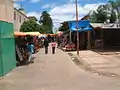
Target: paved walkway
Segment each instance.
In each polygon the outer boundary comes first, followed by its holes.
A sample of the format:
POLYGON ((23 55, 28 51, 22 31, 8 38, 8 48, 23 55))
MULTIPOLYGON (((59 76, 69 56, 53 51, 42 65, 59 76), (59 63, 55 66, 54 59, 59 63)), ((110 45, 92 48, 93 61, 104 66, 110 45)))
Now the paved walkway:
MULTIPOLYGON (((84 51, 80 51, 79 58, 80 61, 87 67, 92 69, 92 70, 104 75, 109 76, 119 77, 120 79, 120 52, 96 52, 88 50, 84 51)), ((75 56, 76 54, 76 52, 70 52, 73 53, 75 56)))
POLYGON ((69 56, 64 52, 58 49, 57 50, 56 54, 51 54, 51 52, 48 53, 50 54, 44 54, 44 49, 41 49, 35 56, 35 63, 27 65, 28 66, 22 66, 15 69, 0 80, 0 90, 120 90, 120 81, 117 79, 112 78, 108 77, 100 76, 93 73, 87 72, 81 69, 75 64, 73 62, 69 56))

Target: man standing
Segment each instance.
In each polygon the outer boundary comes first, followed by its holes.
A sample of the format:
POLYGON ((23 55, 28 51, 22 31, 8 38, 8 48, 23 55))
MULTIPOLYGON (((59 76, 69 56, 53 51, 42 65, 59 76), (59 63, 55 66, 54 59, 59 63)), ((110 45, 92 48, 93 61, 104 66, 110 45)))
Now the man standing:
POLYGON ((49 42, 47 38, 45 38, 44 42, 45 50, 45 54, 49 53, 48 52, 48 50, 49 42))

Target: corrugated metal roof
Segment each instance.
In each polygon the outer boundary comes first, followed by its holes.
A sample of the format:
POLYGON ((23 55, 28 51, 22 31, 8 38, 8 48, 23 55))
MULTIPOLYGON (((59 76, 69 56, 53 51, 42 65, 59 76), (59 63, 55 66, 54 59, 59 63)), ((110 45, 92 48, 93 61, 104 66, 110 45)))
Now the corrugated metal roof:
POLYGON ((97 27, 101 27, 102 28, 103 27, 103 23, 90 23, 94 28, 97 27))

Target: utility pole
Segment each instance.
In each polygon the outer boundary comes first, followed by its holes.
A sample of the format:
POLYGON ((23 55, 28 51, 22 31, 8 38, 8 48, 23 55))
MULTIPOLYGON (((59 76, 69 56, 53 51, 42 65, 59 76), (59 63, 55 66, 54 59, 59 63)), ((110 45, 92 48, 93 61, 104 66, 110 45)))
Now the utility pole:
POLYGON ((75 0, 76 10, 76 23, 77 35, 77 55, 79 55, 79 36, 78 27, 79 29, 78 24, 78 5, 76 4, 78 4, 77 0, 75 0))

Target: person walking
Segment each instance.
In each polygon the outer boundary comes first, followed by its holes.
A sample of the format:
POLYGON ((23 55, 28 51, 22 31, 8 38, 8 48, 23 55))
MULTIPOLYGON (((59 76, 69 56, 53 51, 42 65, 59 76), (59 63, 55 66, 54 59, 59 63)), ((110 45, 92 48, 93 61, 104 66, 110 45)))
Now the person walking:
POLYGON ((49 53, 48 52, 49 41, 48 41, 46 37, 44 41, 45 50, 45 54, 49 53))
POLYGON ((30 41, 27 45, 27 47, 29 55, 28 60, 30 62, 34 62, 32 60, 32 56, 34 52, 34 47, 33 43, 30 43, 30 41))
POLYGON ((52 54, 55 54, 56 42, 53 40, 51 44, 52 48, 52 54))

